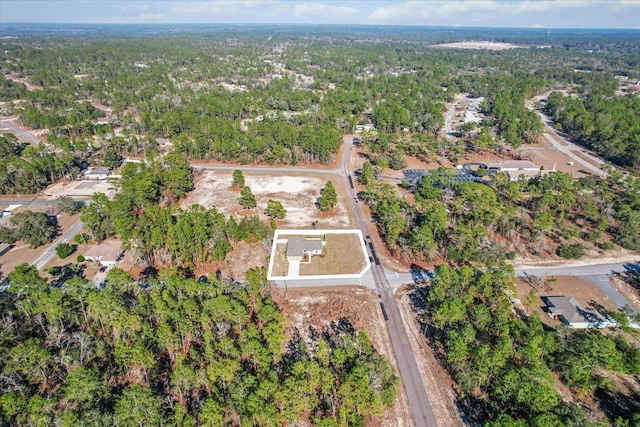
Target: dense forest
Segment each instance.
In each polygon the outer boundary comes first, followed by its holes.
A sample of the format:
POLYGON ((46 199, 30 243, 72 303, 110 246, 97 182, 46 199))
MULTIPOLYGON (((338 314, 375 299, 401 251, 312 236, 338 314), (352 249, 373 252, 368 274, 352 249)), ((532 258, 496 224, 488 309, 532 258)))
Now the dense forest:
POLYGON ((640 348, 629 343, 622 335, 604 335, 600 331, 567 329, 563 327, 556 331, 546 331, 537 315, 522 319, 514 311, 509 296, 515 292, 515 279, 512 267, 499 262, 480 269, 465 266, 457 270, 447 265, 438 266, 430 286, 417 289, 413 296, 425 308, 420 320, 432 331, 428 335, 439 344, 434 346, 460 388, 460 395, 470 414, 474 414, 488 426, 591 426, 602 425, 596 420, 590 419, 587 412, 577 404, 566 400, 558 390, 556 377, 580 395, 602 392, 603 398, 626 410, 618 410, 618 414, 609 414, 616 426, 636 426, 640 424, 640 406, 637 395, 628 396, 617 394, 612 386, 611 376, 617 373, 640 375, 640 348))
MULTIPOLYGON (((617 95, 617 76, 640 79, 640 52, 636 31, 579 31, 448 29, 358 27, 108 26, 74 26, 72 32, 53 26, 27 30, 3 25, 0 46, 0 112, 45 135, 40 145, 28 145, 9 133, 0 135, 0 193, 37 193, 56 181, 78 178, 89 164, 117 169, 116 195, 95 194, 79 215, 85 227, 75 243, 116 238, 131 252, 133 263, 154 273, 137 282, 124 270, 110 269, 103 289, 90 285, 78 263, 50 270, 46 280, 32 266, 20 265, 7 278, 8 288, 0 293, 0 423, 10 425, 274 425, 361 426, 374 421, 394 400, 399 385, 391 364, 377 353, 364 333, 354 331, 345 319, 321 331, 286 336, 283 315, 270 296, 263 270, 248 270, 243 284, 191 274, 209 263, 220 264, 240 241, 269 243, 272 228, 256 216, 226 217, 215 208, 178 205, 194 187, 191 162, 209 161, 293 165, 332 163, 344 140, 359 124, 376 128, 359 135, 367 158, 357 177, 382 237, 392 254, 406 261, 451 263, 437 267, 432 283, 413 294, 433 348, 453 377, 465 418, 492 426, 598 426, 588 410, 561 395, 560 382, 578 396, 595 395, 617 407, 606 413, 613 426, 639 426, 637 396, 621 396, 610 379, 619 374, 640 375, 640 351, 615 331, 610 335, 590 331, 546 330, 538 317, 520 316, 512 302, 514 276, 504 260, 523 254, 576 258, 621 247, 640 252, 640 105, 637 94, 617 95), (424 161, 460 162, 470 151, 513 156, 522 145, 536 143, 544 125, 524 101, 547 91, 551 94, 541 107, 564 133, 609 160, 601 176, 580 178, 554 171, 531 180, 511 180, 500 172, 487 183, 456 181, 454 169, 436 168, 416 183, 403 182, 400 187, 378 182, 384 169, 405 170, 408 155, 424 161), (443 137, 445 105, 461 93, 483 98, 483 123, 461 128, 463 138, 443 137), (439 44, 464 40, 514 43, 517 48, 499 51, 442 48, 439 44)), ((37 246, 58 233, 45 214, 22 213, 11 219, 12 228, 0 228, 0 240, 37 246)), ((338 198, 330 180, 318 201, 319 209, 330 210, 338 198)), ((240 206, 256 206, 252 191, 234 175, 233 187, 242 188, 240 206)), ((273 199, 270 217, 281 218, 287 211, 273 199)))
POLYGON ((526 245, 525 252, 542 253, 559 245, 559 256, 572 257, 570 252, 562 251, 566 246, 607 250, 613 248, 613 243, 604 236, 609 233, 617 245, 640 252, 640 180, 635 177, 623 178, 620 173, 611 173, 605 180, 591 177, 574 180, 565 173, 555 172, 530 180, 509 181, 505 174, 496 174, 492 185, 475 182, 459 182, 454 179, 457 174, 454 170, 441 168, 424 177, 414 189, 412 204, 390 184, 370 182, 361 196, 371 208, 373 216, 386 243, 393 252, 403 258, 431 261, 439 257, 458 263, 496 261, 523 251, 522 244, 526 245))
POLYGON ((263 270, 249 270, 245 285, 206 279, 196 281, 174 270, 163 270, 143 288, 134 283, 128 273, 118 269, 110 270, 104 290, 92 287, 79 275, 73 275, 58 286, 43 279, 33 267, 24 264, 9 275, 10 292, 0 295, 3 316, 0 337, 0 419, 3 425, 23 426, 38 425, 111 426, 152 425, 267 426, 309 421, 319 426, 361 425, 364 419, 381 415, 384 407, 394 402, 398 382, 391 364, 374 350, 366 334, 353 332, 349 325, 340 323, 316 332, 308 343, 297 335, 287 342, 282 314, 269 295, 263 270))
MULTIPOLYGON (((380 134, 404 134, 434 137, 443 126, 444 103, 460 92, 487 97, 483 109, 489 116, 488 124, 500 142, 514 148, 534 140, 541 133, 541 122, 523 105, 524 99, 549 89, 580 85, 589 99, 584 108, 598 120, 614 122, 620 113, 626 118, 618 136, 612 153, 604 152, 613 162, 634 166, 637 149, 637 118, 632 101, 617 100, 621 107, 610 106, 611 89, 616 73, 638 78, 637 46, 628 43, 624 33, 600 32, 586 40, 570 31, 552 36, 536 30, 491 35, 491 40, 512 41, 522 48, 499 52, 434 48, 438 43, 482 37, 483 30, 460 30, 455 36, 439 30, 424 31, 387 29, 384 39, 373 43, 380 29, 371 27, 333 29, 305 28, 298 30, 264 27, 264 32, 238 31, 225 27, 210 28, 210 35, 198 34, 203 28, 186 27, 176 33, 164 34, 162 28, 147 31, 126 27, 99 30, 79 26, 82 38, 59 34, 2 40, 0 56, 0 101, 18 101, 8 108, 30 127, 48 130, 50 144, 82 161, 89 153, 93 161, 112 164, 113 155, 146 155, 157 151, 156 138, 170 138, 175 149, 191 159, 215 159, 225 161, 283 163, 326 163, 332 161, 341 143, 341 134, 351 132, 357 123, 373 122, 380 134), (589 85, 588 73, 597 71, 598 82, 589 85), (30 90, 14 79, 23 79, 33 85, 30 90), (546 38, 545 49, 535 47, 546 38)), ((579 126, 575 138, 589 146, 599 146, 611 132, 603 130, 597 135, 579 126)), ((438 141, 442 151, 449 141, 438 141)), ((564 114, 563 122, 577 114, 564 114)))

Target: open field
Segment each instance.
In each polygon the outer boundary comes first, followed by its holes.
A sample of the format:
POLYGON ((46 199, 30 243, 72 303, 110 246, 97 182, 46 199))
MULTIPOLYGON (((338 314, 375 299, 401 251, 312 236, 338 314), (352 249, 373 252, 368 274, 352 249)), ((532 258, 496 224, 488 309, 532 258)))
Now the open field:
POLYGON ((108 180, 76 180, 72 181, 62 180, 52 185, 42 192, 48 199, 54 199, 60 196, 79 197, 90 197, 97 193, 103 193, 110 197, 115 193, 114 185, 108 180))
POLYGON ((266 167, 264 172, 244 172, 245 184, 250 187, 257 200, 257 207, 253 209, 243 209, 237 202, 239 195, 239 191, 231 187, 232 177, 232 171, 221 171, 199 170, 195 178, 195 188, 182 203, 183 209, 193 204, 199 204, 207 208, 215 207, 226 216, 235 215, 259 215, 264 221, 269 219, 264 213, 268 199, 279 200, 287 211, 286 219, 277 221, 281 228, 309 228, 316 222, 319 229, 336 228, 348 228, 352 222, 344 198, 346 193, 343 180, 338 176, 316 176, 312 173, 294 173, 286 174, 275 172, 269 172, 266 167), (328 178, 332 181, 339 196, 338 205, 328 213, 323 213, 316 207, 316 201, 328 178))
MULTIPOLYGON (((371 290, 362 287, 350 286, 337 288, 295 288, 286 290, 282 288, 274 288, 272 292, 274 299, 282 310, 286 320, 286 336, 291 339, 298 330, 304 339, 310 342, 311 328, 320 333, 332 323, 337 323, 344 319, 357 331, 365 330, 376 350, 387 357, 395 367, 395 358, 383 317, 376 294, 371 290)), ((414 426, 404 390, 400 385, 394 406, 385 410, 382 419, 368 419, 365 425, 370 427, 379 426, 407 427, 414 426)))
POLYGON ((464 49, 472 49, 495 50, 504 50, 509 49, 522 48, 522 46, 506 43, 483 41, 462 41, 464 42, 447 43, 435 45, 431 47, 453 48, 464 49))

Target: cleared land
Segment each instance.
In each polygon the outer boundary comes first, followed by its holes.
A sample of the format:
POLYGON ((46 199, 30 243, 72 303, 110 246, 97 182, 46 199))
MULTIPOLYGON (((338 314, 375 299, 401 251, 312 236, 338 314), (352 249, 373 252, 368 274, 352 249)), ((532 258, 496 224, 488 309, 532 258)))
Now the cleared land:
POLYGON ((257 207, 253 209, 244 209, 238 204, 239 190, 231 187, 232 177, 232 171, 199 170, 195 177, 195 188, 182 204, 183 208, 193 204, 199 204, 207 208, 215 207, 226 216, 235 215, 257 215, 264 220, 269 220, 264 213, 268 199, 279 200, 287 211, 286 218, 277 222, 281 228, 310 228, 315 223, 318 228, 349 228, 351 221, 347 206, 343 199, 345 193, 343 180, 338 176, 322 176, 311 173, 296 173, 284 174, 280 172, 270 172, 266 167, 264 172, 244 172, 245 183, 256 197, 257 207), (321 212, 316 205, 318 197, 327 180, 331 180, 340 196, 338 205, 328 213, 321 212))
POLYGON ((79 197, 90 197, 97 193, 103 193, 110 197, 115 193, 115 185, 108 180, 77 180, 71 181, 63 180, 52 185, 42 192, 45 195, 47 199, 54 199, 60 196, 79 197))
POLYGON ((465 41, 463 42, 448 43, 435 45, 431 47, 457 48, 462 49, 474 49, 497 50, 502 50, 520 48, 524 47, 508 43, 504 43, 484 41, 465 41))

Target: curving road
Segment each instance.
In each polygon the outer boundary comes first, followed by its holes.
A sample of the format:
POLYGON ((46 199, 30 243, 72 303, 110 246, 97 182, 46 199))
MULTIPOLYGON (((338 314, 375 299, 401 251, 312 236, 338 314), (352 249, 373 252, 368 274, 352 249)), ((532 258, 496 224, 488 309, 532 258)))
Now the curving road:
MULTIPOLYGON (((557 150, 565 154, 569 157, 576 163, 598 175, 602 172, 601 166, 605 163, 602 159, 592 155, 582 147, 577 145, 567 138, 558 133, 554 127, 548 125, 551 120, 549 117, 539 110, 535 110, 544 125, 544 138, 552 145, 553 149, 557 150), (565 144, 560 144, 557 139, 561 139, 565 144), (576 155, 576 152, 580 152, 583 156, 576 155), (582 156, 589 158, 590 161, 585 160, 582 156)), ((534 102, 530 103, 529 109, 534 112, 534 102)), ((533 98, 536 99, 542 99, 543 95, 539 95, 540 98, 533 98)))
POLYGON ((71 228, 58 239, 54 242, 50 244, 48 248, 41 254, 32 263, 39 271, 56 255, 55 250, 56 246, 61 243, 68 243, 72 239, 74 235, 78 234, 83 228, 83 224, 79 219, 71 228))
POLYGON ((4 120, 0 120, 0 127, 6 127, 18 136, 20 136, 34 144, 39 145, 43 143, 36 137, 30 133, 19 127, 10 122, 14 119, 6 119, 4 120))

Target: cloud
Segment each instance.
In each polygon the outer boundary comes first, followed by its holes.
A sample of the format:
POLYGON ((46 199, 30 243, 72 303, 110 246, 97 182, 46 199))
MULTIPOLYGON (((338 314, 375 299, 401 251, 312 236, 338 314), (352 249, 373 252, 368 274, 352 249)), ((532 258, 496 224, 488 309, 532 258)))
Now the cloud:
POLYGON ((150 5, 141 3, 129 3, 124 5, 119 9, 123 12, 132 12, 130 11, 139 12, 147 12, 151 9, 150 5))
POLYGON ((269 7, 276 6, 280 3, 280 0, 214 0, 210 1, 197 1, 171 2, 171 10, 175 13, 185 16, 198 18, 198 20, 210 18, 239 18, 256 15, 258 12, 262 12, 269 7))
POLYGON ((343 22, 351 20, 359 15, 358 9, 352 7, 329 5, 321 3, 297 3, 294 7, 295 17, 305 20, 310 19, 316 22, 343 22))
POLYGON ((590 25, 598 22, 597 28, 603 25, 597 19, 606 14, 610 16, 617 15, 621 22, 629 21, 629 9, 635 8, 640 10, 640 2, 636 0, 522 0, 515 1, 499 0, 462 0, 440 1, 421 1, 409 0, 378 7, 369 14, 367 20, 374 23, 391 24, 437 25, 447 26, 452 25, 466 26, 465 25, 516 27, 545 26, 566 27, 590 25))

